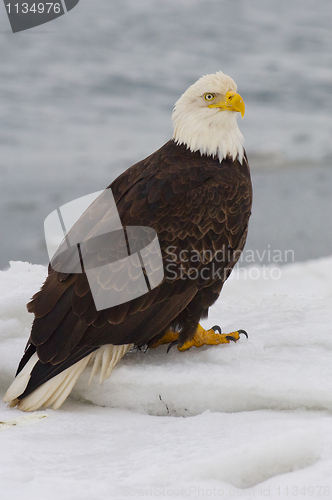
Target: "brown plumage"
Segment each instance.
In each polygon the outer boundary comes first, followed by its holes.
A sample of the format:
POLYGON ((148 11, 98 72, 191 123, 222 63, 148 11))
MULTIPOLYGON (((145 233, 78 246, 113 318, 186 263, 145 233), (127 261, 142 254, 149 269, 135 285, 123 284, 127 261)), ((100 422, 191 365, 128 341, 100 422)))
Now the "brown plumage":
MULTIPOLYGON (((165 277, 162 283, 147 294, 118 306, 101 311, 96 310, 85 274, 64 275, 51 270, 50 274, 42 288, 28 305, 28 310, 36 315, 32 329, 27 354, 32 355, 36 351, 41 362, 37 364, 22 398, 32 392, 40 383, 40 372, 45 373, 44 382, 103 344, 149 344, 171 327, 181 329, 181 343, 192 337, 199 321, 219 296, 223 283, 238 259, 245 243, 250 212, 252 195, 248 163, 226 159, 221 163, 216 159, 201 156, 199 152, 191 153, 184 145, 179 146, 172 140, 146 159, 133 166, 119 177, 109 186, 113 192, 123 226, 150 226, 158 233, 164 263, 165 277), (193 280, 180 270, 181 260, 174 261, 169 254, 175 255, 174 247, 179 252, 184 249, 188 251, 185 256, 191 269, 208 269, 200 279, 193 280), (203 262, 188 258, 199 253, 208 258, 217 254, 217 258, 203 262)), ((104 207, 94 222, 96 224, 108 209, 104 207)), ((84 217, 76 226, 84 225, 84 217)), ((107 237, 111 243, 112 235, 108 233, 107 237)), ((82 228, 76 230, 83 234, 82 228)))
MULTIPOLYGON (((224 283, 238 259, 245 244, 252 201, 252 189, 248 164, 245 153, 241 162, 228 156, 223 159, 192 151, 184 144, 177 144, 175 140, 170 140, 163 147, 122 174, 110 185, 123 226, 145 226, 153 228, 158 234, 162 255, 165 276, 161 284, 144 295, 114 307, 97 312, 85 274, 65 274, 51 269, 43 286, 28 305, 28 309, 35 317, 27 347, 16 374, 21 371, 33 354, 37 352, 39 360, 32 369, 30 378, 23 393, 18 395, 15 403, 32 393, 35 389, 105 344, 119 345, 132 344, 140 347, 155 342, 169 329, 180 329, 180 345, 193 336, 200 319, 207 316, 208 309, 217 299, 224 283)), ((113 262, 116 251, 121 258, 121 239, 115 242, 110 233, 92 241, 93 229, 101 226, 109 208, 97 199, 75 224, 70 233, 79 236, 82 251, 91 258, 91 266, 113 262)), ((100 275, 100 282, 105 291, 116 284, 116 271, 100 275)))

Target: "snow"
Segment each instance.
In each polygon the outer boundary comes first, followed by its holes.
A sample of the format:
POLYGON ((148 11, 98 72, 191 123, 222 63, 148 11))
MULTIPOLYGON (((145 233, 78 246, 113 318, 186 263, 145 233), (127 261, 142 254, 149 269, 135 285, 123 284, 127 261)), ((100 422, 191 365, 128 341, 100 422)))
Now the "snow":
POLYGON ((246 248, 262 251, 267 247, 294 250, 296 263, 262 266, 272 259, 254 258, 261 266, 234 271, 204 326, 219 324, 225 332, 244 327, 250 336, 230 345, 167 353, 165 347, 143 353, 129 353, 101 387, 96 381, 87 389, 88 373, 81 378, 70 399, 57 411, 48 410, 26 415, 1 403, 1 398, 11 382, 28 338, 32 319, 24 306, 46 278, 46 267, 13 261, 9 270, 0 274, 0 500, 52 499, 192 498, 328 498, 332 492, 331 351, 331 304, 332 258, 301 262, 331 252, 331 98, 332 5, 331 1, 239 0, 237 4, 212 0, 170 0, 161 3, 148 0, 81 1, 73 11, 38 29, 12 35, 4 9, 0 20, 2 51, 0 86, 2 91, 1 126, 0 267, 7 266, 9 258, 47 262, 43 223, 48 214, 63 204, 107 186, 118 174, 162 145, 171 135, 171 110, 181 93, 200 76, 220 69, 233 77, 247 105, 245 119, 240 122, 253 174, 254 209, 246 248))
MULTIPOLYGON (((87 388, 89 372, 83 374, 72 394, 59 411, 47 410, 26 415, 0 402, 0 473, 1 499, 64 499, 95 500, 105 498, 160 497, 197 498, 206 497, 229 498, 247 497, 254 498, 327 498, 332 493, 332 369, 331 300, 332 256, 302 263, 293 263, 278 267, 274 264, 236 269, 226 284, 219 300, 211 309, 209 319, 203 322, 204 327, 220 324, 224 332, 245 327, 250 339, 243 337, 235 344, 201 348, 182 353, 173 348, 167 355, 165 346, 146 352, 130 352, 122 360, 109 379, 100 386, 96 380, 87 388)), ((38 289, 46 276, 46 267, 13 261, 9 270, 0 272, 0 396, 4 394, 13 377, 28 336, 32 319, 24 305, 38 289)))

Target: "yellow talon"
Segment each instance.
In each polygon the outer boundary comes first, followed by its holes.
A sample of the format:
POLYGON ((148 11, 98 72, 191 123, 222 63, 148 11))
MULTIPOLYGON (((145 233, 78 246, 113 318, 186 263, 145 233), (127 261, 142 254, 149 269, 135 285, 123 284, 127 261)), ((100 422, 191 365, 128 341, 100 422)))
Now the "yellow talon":
POLYGON ((194 335, 193 339, 186 342, 180 347, 179 345, 178 350, 182 352, 187 350, 194 346, 195 347, 201 347, 205 345, 216 345, 224 343, 228 343, 232 340, 237 341, 240 336, 239 332, 233 332, 229 334, 222 334, 216 333, 213 329, 207 330, 203 329, 200 324, 198 327, 194 335))
MULTIPOLYGON (((241 332, 247 336, 247 334, 244 330, 240 330, 227 334, 217 333, 213 328, 209 330, 206 330, 199 324, 192 339, 185 342, 182 346, 178 346, 178 350, 182 352, 187 350, 194 346, 195 347, 201 347, 205 345, 216 345, 226 343, 230 343, 230 341, 236 342, 240 337, 241 332)), ((152 348, 154 348, 164 344, 169 344, 169 343, 177 341, 179 336, 179 332, 175 332, 168 330, 161 339, 149 346, 152 348)))
POLYGON ((161 345, 168 344, 177 340, 180 332, 175 332, 171 330, 167 330, 169 331, 166 331, 163 337, 157 341, 149 345, 149 348, 155 348, 161 345))

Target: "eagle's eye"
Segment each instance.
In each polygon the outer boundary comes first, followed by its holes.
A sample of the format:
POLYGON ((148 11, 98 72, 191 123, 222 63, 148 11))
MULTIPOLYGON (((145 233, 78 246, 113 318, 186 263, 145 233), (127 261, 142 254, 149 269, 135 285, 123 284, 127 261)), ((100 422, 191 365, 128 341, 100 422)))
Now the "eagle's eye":
POLYGON ((206 101, 210 101, 214 99, 216 96, 215 94, 211 93, 206 93, 205 95, 204 93, 204 98, 206 101))

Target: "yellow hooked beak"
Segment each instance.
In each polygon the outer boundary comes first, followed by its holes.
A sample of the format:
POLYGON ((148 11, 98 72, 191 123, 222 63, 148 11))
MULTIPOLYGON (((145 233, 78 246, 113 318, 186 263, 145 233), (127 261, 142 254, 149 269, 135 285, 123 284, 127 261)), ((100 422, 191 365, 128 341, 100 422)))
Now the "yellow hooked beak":
POLYGON ((214 104, 211 104, 207 107, 212 108, 220 108, 226 110, 240 112, 242 117, 242 119, 245 113, 245 105, 243 100, 241 96, 233 91, 228 91, 230 92, 227 92, 225 100, 214 104))

